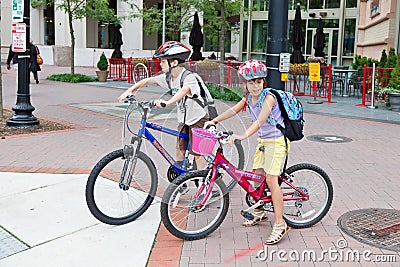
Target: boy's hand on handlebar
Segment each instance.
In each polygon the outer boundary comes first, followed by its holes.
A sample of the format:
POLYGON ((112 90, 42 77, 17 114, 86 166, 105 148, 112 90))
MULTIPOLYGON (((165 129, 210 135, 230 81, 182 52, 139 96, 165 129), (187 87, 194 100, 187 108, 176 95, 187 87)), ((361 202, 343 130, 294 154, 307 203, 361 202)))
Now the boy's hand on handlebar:
POLYGON ((163 108, 167 107, 167 102, 161 99, 158 99, 154 100, 154 103, 157 108, 163 108))
POLYGON ((123 101, 132 93, 128 91, 125 91, 125 92, 121 94, 118 98, 119 101, 123 101))

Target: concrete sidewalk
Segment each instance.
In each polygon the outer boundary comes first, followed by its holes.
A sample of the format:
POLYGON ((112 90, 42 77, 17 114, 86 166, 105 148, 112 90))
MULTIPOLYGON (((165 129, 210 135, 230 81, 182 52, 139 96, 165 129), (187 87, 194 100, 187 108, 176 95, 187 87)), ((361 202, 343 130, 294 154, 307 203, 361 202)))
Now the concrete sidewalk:
POLYGON ((134 222, 121 226, 113 226, 100 223, 90 213, 86 205, 84 188, 85 189, 87 175, 73 174, 6 173, 0 172, 0 225, 4 229, 0 241, 0 266, 28 266, 145 266, 147 262, 160 224, 159 201, 155 201, 144 215, 134 222))

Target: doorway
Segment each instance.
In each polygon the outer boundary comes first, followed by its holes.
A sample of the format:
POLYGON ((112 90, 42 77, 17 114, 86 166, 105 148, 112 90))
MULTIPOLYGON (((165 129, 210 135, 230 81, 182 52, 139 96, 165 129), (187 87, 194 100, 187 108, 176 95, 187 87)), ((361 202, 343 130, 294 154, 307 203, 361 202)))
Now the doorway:
MULTIPOLYGON (((338 50, 339 33, 338 29, 334 28, 324 28, 325 38, 325 45, 324 49, 325 57, 325 61, 328 65, 330 63, 334 66, 338 65, 337 64, 338 50)), ((307 50, 307 56, 315 55, 314 54, 314 47, 313 49, 314 42, 314 38, 316 31, 315 27, 312 29, 308 29, 307 32, 307 45, 306 43, 307 50)))

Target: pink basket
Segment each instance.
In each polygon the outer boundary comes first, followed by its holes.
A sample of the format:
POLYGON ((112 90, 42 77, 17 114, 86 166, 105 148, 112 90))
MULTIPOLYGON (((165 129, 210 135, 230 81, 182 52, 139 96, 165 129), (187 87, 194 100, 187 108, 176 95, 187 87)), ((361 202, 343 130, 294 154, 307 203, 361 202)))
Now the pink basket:
POLYGON ((201 155, 208 155, 212 154, 213 149, 215 145, 215 144, 219 137, 215 134, 207 130, 200 128, 193 128, 192 131, 192 148, 193 152, 194 152, 201 155))

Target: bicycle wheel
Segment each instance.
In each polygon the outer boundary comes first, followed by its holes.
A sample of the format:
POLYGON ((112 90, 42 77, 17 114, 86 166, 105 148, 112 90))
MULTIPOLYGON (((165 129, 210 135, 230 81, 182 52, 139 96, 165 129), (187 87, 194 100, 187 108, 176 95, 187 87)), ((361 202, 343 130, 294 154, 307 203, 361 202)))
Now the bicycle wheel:
POLYGON ((208 175, 209 170, 202 170, 200 171, 192 171, 181 175, 169 185, 164 194, 161 205, 161 217, 163 223, 170 233, 179 238, 186 240, 195 240, 203 238, 215 231, 223 221, 227 213, 229 205, 229 195, 226 187, 222 180, 217 179, 213 186, 213 191, 203 207, 199 208, 197 206, 200 202, 202 198, 202 193, 207 191, 207 185, 198 198, 194 199, 195 195, 199 192, 196 186, 196 181, 201 180, 208 175))
MULTIPOLYGON (((305 193, 309 195, 309 200, 284 201, 284 217, 288 225, 294 228, 307 228, 319 222, 327 213, 332 203, 333 197, 333 187, 330 179, 326 173, 319 167, 311 164, 303 163, 292 166, 286 170, 286 175, 293 181, 293 185, 305 193)), ((301 195, 283 182, 281 187, 284 194, 291 192, 291 194, 287 197, 297 197, 301 195)))
POLYGON ((119 184, 121 173, 127 160, 123 156, 123 150, 119 149, 110 153, 101 159, 94 167, 89 176, 86 187, 86 201, 89 209, 93 216, 104 223, 114 225, 121 225, 133 221, 143 214, 148 208, 152 202, 156 193, 158 181, 156 169, 153 163, 149 157, 140 151, 137 154, 137 160, 134 171, 132 180, 128 188, 122 189, 119 184))
MULTIPOLYGON (((224 157, 234 166, 239 170, 243 170, 244 166, 244 160, 245 162, 244 155, 244 150, 240 141, 241 140, 236 140, 234 144, 236 144, 234 146, 224 145, 223 144, 224 157)), ((232 177, 224 173, 223 172, 222 179, 226 186, 228 191, 230 191, 237 183, 232 177)), ((214 159, 218 146, 215 146, 214 150, 212 155, 207 158, 207 161, 211 161, 214 159)))

